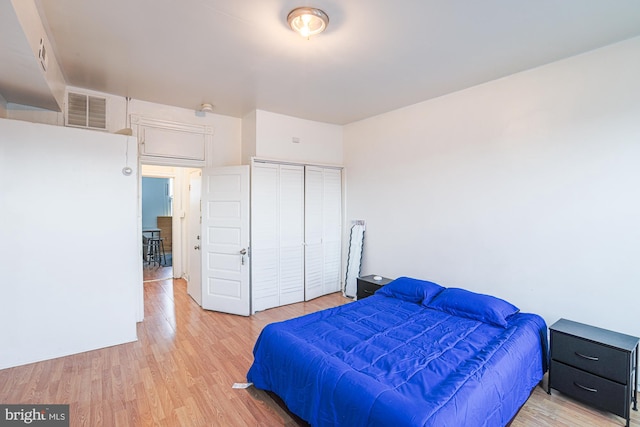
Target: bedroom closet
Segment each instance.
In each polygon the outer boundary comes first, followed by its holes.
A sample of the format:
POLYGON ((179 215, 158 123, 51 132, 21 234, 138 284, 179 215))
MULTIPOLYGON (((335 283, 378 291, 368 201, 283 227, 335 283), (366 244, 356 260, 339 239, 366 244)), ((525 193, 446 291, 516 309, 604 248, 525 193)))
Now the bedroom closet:
POLYGON ((251 224, 252 312, 311 299, 340 290, 342 217, 342 172, 340 168, 309 166, 254 160, 252 165, 251 202, 251 224))

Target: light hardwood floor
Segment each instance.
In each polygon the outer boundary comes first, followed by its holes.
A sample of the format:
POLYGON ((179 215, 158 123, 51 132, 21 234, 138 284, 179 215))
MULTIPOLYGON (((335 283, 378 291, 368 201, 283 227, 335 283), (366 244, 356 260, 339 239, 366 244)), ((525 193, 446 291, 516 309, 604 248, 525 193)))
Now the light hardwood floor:
MULTIPOLYGON (((145 321, 138 325, 138 342, 131 343, 0 371, 0 403, 70 403, 71 426, 297 426, 301 424, 266 393, 251 387, 247 389, 232 389, 232 383, 246 381, 246 373, 252 362, 252 348, 259 333, 266 324, 349 302, 339 294, 333 294, 307 302, 264 311, 250 317, 242 317, 201 310, 186 293, 186 283, 182 280, 164 279, 163 271, 156 271, 156 277, 145 283, 145 321)), ((624 426, 624 420, 613 415, 593 410, 555 392, 550 396, 540 387, 536 387, 530 398, 512 422, 511 427, 534 426, 624 426)), ((631 426, 640 427, 640 416, 634 411, 631 426)))

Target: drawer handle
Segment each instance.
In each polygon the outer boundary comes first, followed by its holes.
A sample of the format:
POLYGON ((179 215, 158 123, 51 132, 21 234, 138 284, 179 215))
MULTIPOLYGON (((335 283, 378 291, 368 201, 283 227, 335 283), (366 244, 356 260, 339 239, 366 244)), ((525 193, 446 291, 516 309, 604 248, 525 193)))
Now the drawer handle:
POLYGON ((600 359, 597 357, 593 356, 589 356, 582 354, 578 352, 575 352, 576 355, 582 358, 592 361, 597 361, 600 359))
POLYGON ((590 392, 595 393, 599 390, 596 389, 587 387, 580 384, 576 382, 574 382, 574 385, 584 390, 590 392))
POLYGON ((363 289, 363 292, 369 294, 373 294, 373 291, 367 289, 363 289))

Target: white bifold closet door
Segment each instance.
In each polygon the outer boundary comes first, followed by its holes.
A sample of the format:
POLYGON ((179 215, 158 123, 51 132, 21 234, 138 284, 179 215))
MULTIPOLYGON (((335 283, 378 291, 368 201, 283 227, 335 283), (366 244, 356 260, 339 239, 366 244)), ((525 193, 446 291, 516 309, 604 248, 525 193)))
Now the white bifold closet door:
POLYGON ((251 208, 252 298, 252 312, 259 311, 285 304, 304 301, 304 166, 255 162, 252 171, 251 208))
POLYGON ((305 301, 330 293, 340 291, 341 261, 342 211, 342 184, 341 169, 306 166, 305 171, 305 294, 305 301))

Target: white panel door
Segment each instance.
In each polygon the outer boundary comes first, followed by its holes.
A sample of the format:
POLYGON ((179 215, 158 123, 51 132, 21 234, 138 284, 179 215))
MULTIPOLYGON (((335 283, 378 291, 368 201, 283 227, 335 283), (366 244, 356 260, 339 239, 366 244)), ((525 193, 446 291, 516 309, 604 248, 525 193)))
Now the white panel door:
POLYGON ((305 169, 305 300, 309 300, 315 298, 324 294, 324 285, 323 270, 324 258, 322 242, 323 234, 323 168, 308 166, 305 169))
POLYGON ((203 169, 202 184, 202 307, 206 309, 247 316, 250 314, 249 249, 249 166, 233 166, 218 168, 207 168, 203 169))

